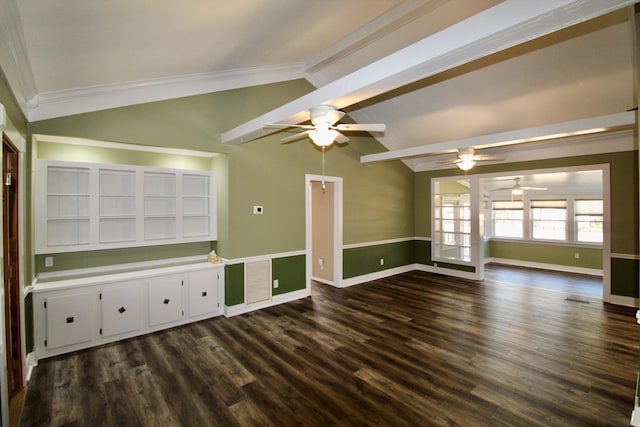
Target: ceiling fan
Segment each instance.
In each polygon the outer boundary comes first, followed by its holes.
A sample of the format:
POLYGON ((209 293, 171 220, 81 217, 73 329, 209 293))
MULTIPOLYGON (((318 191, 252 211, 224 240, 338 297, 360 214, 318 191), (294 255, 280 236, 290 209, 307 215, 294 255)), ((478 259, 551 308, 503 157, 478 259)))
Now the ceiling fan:
POLYGON ((346 114, 338 110, 333 106, 329 105, 321 105, 309 109, 309 114, 312 125, 284 124, 277 123, 264 125, 265 127, 288 128, 301 128, 306 130, 297 134, 283 138, 282 142, 287 143, 308 137, 319 147, 328 147, 334 142, 343 143, 348 141, 348 138, 341 133, 349 131, 364 131, 378 133, 384 132, 386 128, 385 124, 335 124, 346 114))
POLYGON ((458 150, 457 154, 457 158, 440 160, 435 163, 440 164, 438 165, 454 164, 463 171, 467 171, 471 169, 477 162, 488 161, 502 161, 506 159, 504 157, 487 155, 481 154, 475 154, 475 151, 473 147, 468 148, 463 150, 458 150))
POLYGON ((499 191, 510 190, 512 198, 515 197, 519 197, 523 196, 525 190, 530 191, 544 191, 549 189, 545 187, 540 187, 524 186, 520 185, 520 181, 521 177, 516 177, 512 180, 514 180, 514 185, 510 187, 504 187, 496 188, 490 191, 499 191))

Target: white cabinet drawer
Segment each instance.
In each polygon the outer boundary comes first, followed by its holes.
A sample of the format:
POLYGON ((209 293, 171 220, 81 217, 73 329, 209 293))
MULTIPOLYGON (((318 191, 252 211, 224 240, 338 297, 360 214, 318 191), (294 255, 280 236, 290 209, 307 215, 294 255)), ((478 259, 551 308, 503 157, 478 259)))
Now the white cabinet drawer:
POLYGON ((189 273, 188 279, 189 315, 190 317, 194 317, 217 312, 219 308, 218 285, 218 272, 210 270, 203 270, 189 273))
POLYGON ((45 282, 33 289, 34 350, 37 358, 53 356, 144 334, 224 314, 224 266, 204 263, 143 270, 45 282))
POLYGON ((143 313, 142 294, 142 283, 136 282, 129 282, 118 285, 101 288, 101 304, 102 336, 106 337, 139 330, 142 326, 143 313))
POLYGON ((149 281, 149 322, 150 326, 155 326, 176 321, 181 319, 183 315, 183 299, 182 297, 184 280, 182 276, 169 276, 162 278, 155 278, 149 281))
POLYGON ((50 349, 76 344, 92 340, 95 327, 93 309, 95 306, 95 293, 87 291, 83 292, 80 291, 75 293, 49 297, 45 299, 46 321, 46 347, 50 349))

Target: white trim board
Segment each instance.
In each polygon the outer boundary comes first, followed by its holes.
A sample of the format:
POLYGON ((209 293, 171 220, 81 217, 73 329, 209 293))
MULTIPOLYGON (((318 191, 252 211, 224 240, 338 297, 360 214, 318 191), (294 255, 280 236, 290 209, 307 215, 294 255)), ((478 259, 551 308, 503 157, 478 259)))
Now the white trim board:
POLYGON ((410 265, 388 269, 376 272, 358 276, 350 277, 352 278, 343 279, 341 284, 339 286, 333 285, 340 288, 348 287, 364 283, 375 280, 381 279, 395 275, 413 271, 417 269, 415 264, 410 264, 410 265))
POLYGON ((157 153, 183 156, 211 158, 220 155, 220 153, 199 151, 193 150, 172 148, 168 147, 152 146, 134 144, 118 142, 104 141, 82 138, 61 136, 38 134, 34 134, 33 137, 36 142, 42 142, 85 146, 114 149, 157 153))
POLYGON ((307 289, 303 289, 301 290, 295 291, 280 295, 275 295, 269 300, 259 302, 252 304, 243 303, 231 306, 224 306, 224 317, 231 317, 270 307, 277 305, 282 304, 311 296, 311 292, 307 289))
POLYGON ((245 257, 229 259, 224 258, 223 260, 226 265, 232 265, 250 262, 266 260, 268 259, 271 260, 281 258, 291 257, 303 255, 307 254, 306 250, 297 250, 299 251, 294 251, 277 253, 245 257))
POLYGON ((303 65, 296 63, 195 74, 173 77, 124 82, 50 92, 42 92, 29 97, 25 113, 31 122, 70 115, 146 103, 222 91, 304 78, 303 65))
POLYGON ((366 242, 351 244, 343 245, 343 249, 350 249, 363 247, 367 247, 383 245, 402 242, 408 242, 413 241, 417 239, 416 237, 405 237, 407 238, 387 239, 389 240, 374 241, 366 242))

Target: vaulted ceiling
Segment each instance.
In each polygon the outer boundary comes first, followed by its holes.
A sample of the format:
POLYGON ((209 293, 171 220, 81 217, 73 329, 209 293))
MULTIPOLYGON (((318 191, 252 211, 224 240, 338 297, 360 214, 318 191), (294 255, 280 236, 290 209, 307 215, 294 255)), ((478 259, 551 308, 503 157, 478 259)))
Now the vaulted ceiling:
POLYGON ((229 2, 202 0, 179 2, 168 0, 100 1, 0 0, 0 66, 27 118, 32 121, 109 108, 305 77, 319 89, 308 95, 218 136, 223 143, 237 143, 265 135, 264 122, 298 123, 307 119, 306 109, 325 102, 343 108, 355 122, 378 122, 387 124, 386 134, 378 139, 390 152, 379 158, 362 158, 366 162, 401 157, 415 170, 429 169, 437 157, 468 146, 503 152, 510 143, 598 129, 617 130, 635 126, 635 114, 627 112, 636 108, 634 0, 552 0, 541 2, 518 0, 333 0, 313 1, 281 0, 240 0, 229 2))

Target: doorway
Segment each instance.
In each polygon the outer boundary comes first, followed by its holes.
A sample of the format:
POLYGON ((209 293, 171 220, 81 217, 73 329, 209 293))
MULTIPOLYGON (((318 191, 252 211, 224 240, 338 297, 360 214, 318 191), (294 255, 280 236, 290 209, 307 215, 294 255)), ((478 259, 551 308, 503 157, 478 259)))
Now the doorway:
POLYGON ((305 179, 306 223, 306 266, 307 290, 311 291, 311 280, 341 288, 342 282, 342 195, 342 178, 311 175, 306 175, 305 179))
POLYGON ((19 247, 19 151, 11 142, 7 136, 3 134, 3 179, 4 191, 2 192, 3 216, 4 296, 5 341, 7 370, 7 386, 8 396, 10 400, 20 393, 24 389, 21 316, 21 302, 22 294, 20 286, 19 256, 20 252, 19 247))

